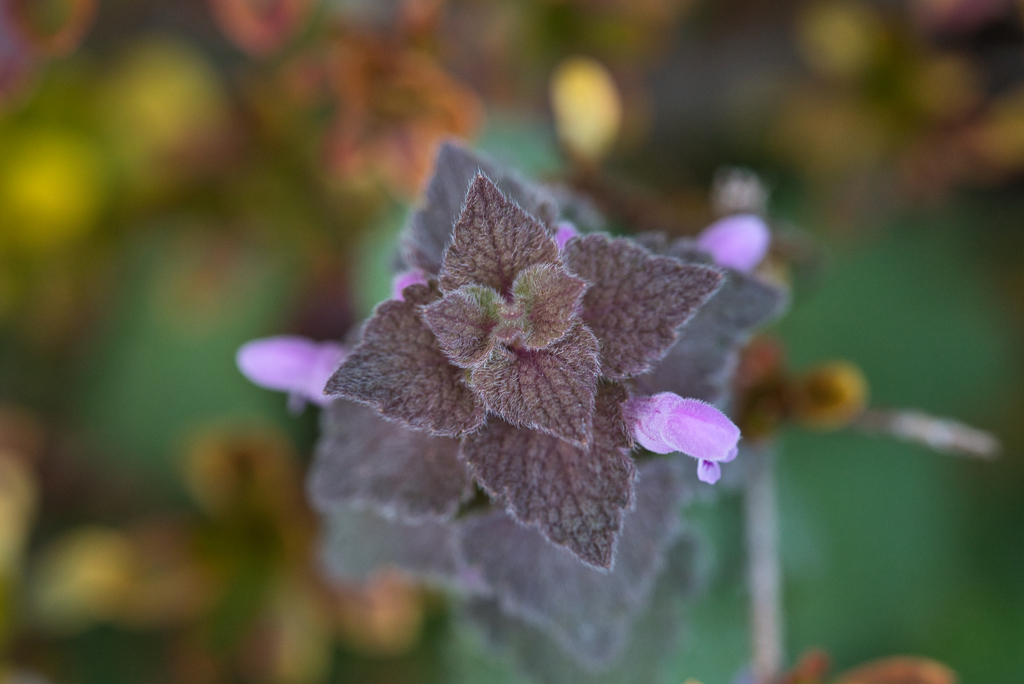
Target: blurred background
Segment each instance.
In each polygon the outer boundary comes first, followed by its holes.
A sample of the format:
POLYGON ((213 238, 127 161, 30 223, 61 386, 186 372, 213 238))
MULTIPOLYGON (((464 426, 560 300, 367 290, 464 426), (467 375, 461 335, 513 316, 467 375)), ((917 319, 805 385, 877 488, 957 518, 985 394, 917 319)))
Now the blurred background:
MULTIPOLYGON (((723 165, 752 168, 771 190, 769 210, 778 232, 774 266, 794 287, 794 311, 770 332, 794 371, 842 358, 864 373, 873 407, 913 407, 959 418, 999 435, 1005 449, 995 463, 959 458, 852 431, 782 427, 778 473, 789 658, 820 646, 840 668, 889 654, 914 653, 947 662, 967 683, 1016 684, 1024 677, 1024 49, 1024 2, 993 0, 0 0, 0 679, 4 684, 237 683, 280 684, 519 681, 508 667, 459 630, 443 597, 386 572, 366 586, 328 586, 316 565, 317 522, 305 503, 303 477, 316 431, 316 410, 290 416, 284 396, 253 387, 235 370, 234 351, 250 338, 287 333, 337 340, 389 293, 393 240, 428 177, 439 141, 458 137, 529 174, 588 192, 616 230, 694 234, 714 219, 710 188, 723 165)), ((684 512, 704 539, 705 591, 688 602, 686 627, 666 665, 665 680, 729 684, 748 659, 741 510, 735 493, 684 512)))

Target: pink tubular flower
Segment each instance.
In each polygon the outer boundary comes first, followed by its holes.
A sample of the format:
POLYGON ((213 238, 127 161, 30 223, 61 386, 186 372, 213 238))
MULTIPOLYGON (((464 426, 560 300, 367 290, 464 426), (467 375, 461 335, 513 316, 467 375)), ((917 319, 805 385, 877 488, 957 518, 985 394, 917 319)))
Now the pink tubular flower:
POLYGON ((719 220, 707 227, 697 238, 697 246, 711 254, 718 265, 735 269, 742 272, 750 272, 763 260, 767 252, 771 237, 769 229, 762 218, 754 214, 736 214, 719 220))
POLYGON ((637 442, 648 450, 663 454, 681 452, 699 460, 698 475, 700 480, 713 485, 721 476, 720 464, 731 461, 736 457, 740 430, 730 419, 713 406, 696 399, 684 398, 670 392, 664 392, 648 397, 633 397, 624 406, 625 417, 637 442))
POLYGON ((239 369, 252 383, 265 388, 289 393, 289 406, 296 411, 301 410, 306 401, 319 406, 325 405, 332 400, 323 394, 324 386, 331 375, 347 354, 340 344, 332 342, 317 342, 306 338, 294 336, 279 336, 254 340, 243 345, 236 354, 236 362, 239 369))
POLYGON ((392 299, 404 301, 402 294, 405 288, 415 284, 427 285, 427 279, 424 273, 418 269, 412 269, 395 275, 392 280, 392 299))
POLYGON ((571 239, 578 236, 579 232, 572 222, 565 221, 557 223, 554 239, 560 252, 571 239))

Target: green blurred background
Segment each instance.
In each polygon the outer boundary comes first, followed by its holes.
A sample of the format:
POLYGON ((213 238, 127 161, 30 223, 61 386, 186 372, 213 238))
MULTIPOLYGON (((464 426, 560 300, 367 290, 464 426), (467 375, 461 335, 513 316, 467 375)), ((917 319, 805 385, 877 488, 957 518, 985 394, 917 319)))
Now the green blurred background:
MULTIPOLYGON (((1004 451, 996 462, 950 457, 882 437, 784 427, 780 435, 779 491, 789 659, 820 646, 840 669, 886 655, 912 653, 946 662, 968 683, 1015 684, 1024 677, 1024 357, 1024 8, 1009 0, 817 1, 721 0, 0 0, 0 682, 96 683, 519 681, 457 623, 442 597, 390 574, 364 587, 325 586, 313 561, 317 522, 304 503, 302 478, 316 431, 315 410, 290 416, 283 396, 252 387, 234 368, 234 351, 249 338, 286 333, 337 340, 389 292, 394 239, 423 186, 439 141, 459 137, 527 173, 588 192, 618 230, 695 234, 714 217, 708 198, 715 174, 724 164, 754 168, 772 191, 770 211, 782 233, 773 268, 794 286, 794 310, 773 330, 795 371, 835 358, 856 363, 870 382, 872 405, 955 417, 999 435, 1004 451)), ((704 592, 687 602, 684 632, 665 666, 665 681, 728 684, 748 660, 740 504, 733 493, 683 513, 706 540, 704 592)))

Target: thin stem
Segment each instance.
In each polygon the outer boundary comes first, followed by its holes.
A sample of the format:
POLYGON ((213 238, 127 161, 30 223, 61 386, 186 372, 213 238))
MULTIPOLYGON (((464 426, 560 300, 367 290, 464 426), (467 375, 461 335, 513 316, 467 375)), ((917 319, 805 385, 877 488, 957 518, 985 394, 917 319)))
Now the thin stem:
POLYGON ((996 459, 1001 447, 998 439, 990 433, 973 427, 953 419, 934 416, 915 409, 882 410, 868 409, 853 423, 854 427, 868 433, 887 434, 902 440, 923 445, 939 452, 988 460, 996 459))
POLYGON ((781 596, 781 564, 778 547, 778 521, 775 482, 775 451, 770 448, 750 449, 750 463, 745 500, 746 535, 748 570, 748 589, 751 601, 750 616, 753 676, 755 684, 772 684, 781 671, 783 660, 783 626, 781 596))

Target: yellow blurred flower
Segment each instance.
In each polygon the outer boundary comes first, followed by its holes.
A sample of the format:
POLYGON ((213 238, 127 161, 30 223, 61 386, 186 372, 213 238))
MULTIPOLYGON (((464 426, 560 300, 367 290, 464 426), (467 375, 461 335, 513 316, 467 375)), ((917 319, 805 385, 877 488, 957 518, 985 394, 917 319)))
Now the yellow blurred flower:
POLYGON ((109 78, 101 94, 100 109, 113 144, 127 167, 128 181, 151 191, 176 173, 175 163, 184 156, 214 145, 225 132, 227 119, 227 102, 217 73, 200 52, 186 43, 165 37, 151 37, 136 44, 122 56, 120 65, 109 78))
POLYGON ((121 615, 128 599, 129 591, 138 572, 138 559, 131 541, 125 533, 112 529, 90 526, 76 530, 59 539, 47 548, 40 560, 33 579, 32 594, 34 611, 43 624, 54 631, 66 633, 78 631, 97 621, 113 620, 121 615))
POLYGON ((917 101, 927 114, 945 120, 953 120, 968 114, 978 103, 982 95, 981 90, 980 77, 966 59, 952 55, 942 55, 925 60, 912 83, 917 101))
POLYGON ((594 163, 605 155, 615 141, 622 123, 622 103, 619 91, 611 74, 601 63, 593 59, 582 57, 572 57, 561 62, 552 74, 550 85, 550 98, 558 137, 571 154, 585 162, 594 163))
POLYGON ((968 134, 968 144, 981 163, 997 172, 1009 172, 1024 166, 1024 88, 1018 88, 1003 95, 996 99, 989 110, 968 134))
POLYGON ((214 595, 211 580, 189 553, 187 530, 173 524, 153 524, 129 532, 96 526, 86 526, 68 533, 46 548, 37 564, 30 589, 34 614, 43 626, 57 633, 74 633, 101 621, 137 627, 164 626, 192 618, 207 608, 214 595))
POLYGON ((869 7, 861 3, 840 1, 814 4, 803 9, 798 17, 797 33, 798 45, 807 63, 814 69, 824 75, 845 78, 863 73, 875 56, 883 37, 884 26, 869 7))
POLYGON ((273 636, 271 646, 271 680, 277 684, 312 684, 323 681, 330 666, 333 644, 330 615, 320 595, 300 583, 291 582, 284 586, 273 599, 273 636))
POLYGON ((373 656, 395 656, 406 652, 414 646, 421 634, 425 609, 423 591, 400 572, 393 570, 382 570, 368 580, 366 584, 352 591, 344 592, 339 598, 338 624, 342 640, 355 650, 373 656))
POLYGON ((772 135, 772 144, 780 153, 810 175, 827 177, 841 175, 853 170, 867 168, 883 159, 889 145, 888 133, 877 115, 855 98, 807 89, 795 94, 784 106, 772 135))
POLYGON ((27 464, 13 453, 0 449, 0 583, 11 580, 19 574, 25 546, 37 505, 37 492, 35 480, 27 464))
POLYGON ((106 186, 105 169, 99 152, 88 139, 72 132, 54 128, 8 131, 10 138, 0 164, 0 222, 6 226, 7 238, 17 245, 33 250, 46 250, 68 244, 95 227, 103 203, 106 186))
POLYGON ((793 388, 793 414, 795 419, 806 427, 822 429, 836 429, 847 425, 864 411, 868 400, 868 383, 862 371, 854 364, 844 361, 836 361, 818 365, 810 370, 795 382, 793 388))
POLYGON ((294 465, 291 447, 287 440, 277 433, 257 429, 244 432, 220 431, 215 430, 199 436, 193 446, 186 454, 184 477, 186 485, 201 508, 213 518, 225 518, 244 512, 261 511, 285 515, 301 503, 298 499, 301 491, 294 465))
POLYGON ((952 669, 942 663, 925 658, 912 656, 894 656, 876 660, 854 668, 839 675, 834 684, 893 684, 897 683, 918 684, 957 684, 959 677, 952 669))

